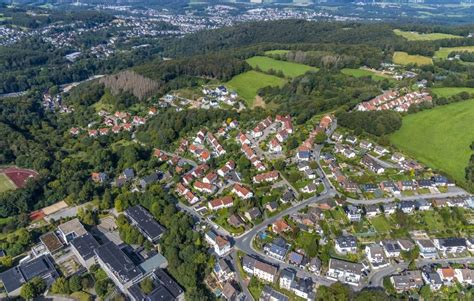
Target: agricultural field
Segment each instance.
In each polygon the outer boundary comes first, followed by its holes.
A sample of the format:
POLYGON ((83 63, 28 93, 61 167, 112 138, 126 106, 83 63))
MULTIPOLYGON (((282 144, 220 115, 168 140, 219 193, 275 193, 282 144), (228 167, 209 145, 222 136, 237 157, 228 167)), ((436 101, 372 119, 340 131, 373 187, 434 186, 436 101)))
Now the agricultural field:
POLYGON ((462 36, 452 35, 451 34, 437 33, 421 34, 417 32, 410 32, 404 31, 397 29, 393 30, 395 34, 404 38, 410 41, 428 41, 433 40, 450 39, 454 39, 463 38, 462 36))
POLYGON ((459 52, 464 52, 462 51, 469 52, 474 52, 474 46, 461 46, 459 47, 445 47, 447 48, 442 47, 437 51, 435 53, 434 57, 440 59, 446 59, 450 53, 454 51, 459 52))
POLYGON ((429 65, 433 64, 432 59, 428 57, 419 55, 411 55, 405 52, 395 52, 393 56, 393 63, 401 65, 415 64, 418 65, 429 65))
POLYGON ((474 94, 474 88, 464 87, 441 87, 439 88, 433 88, 431 89, 433 93, 434 94, 440 97, 448 97, 459 94, 459 93, 463 92, 467 92, 471 94, 474 94))
POLYGON ((390 140, 395 146, 428 166, 445 172, 449 175, 457 182, 463 184, 465 183, 465 176, 464 171, 471 155, 470 145, 474 140, 474 124, 473 120, 474 112, 474 99, 469 100, 444 106, 437 107, 433 109, 410 115, 403 118, 403 124, 400 130, 390 136, 390 140))
POLYGON ((258 91, 261 88, 269 86, 283 86, 286 82, 284 79, 274 76, 255 71, 249 71, 238 75, 232 78, 226 85, 231 89, 235 89, 240 96, 244 99, 249 107, 252 106, 258 91))
POLYGON ((345 68, 341 70, 342 73, 348 75, 353 76, 358 78, 359 77, 370 76, 372 79, 377 81, 387 79, 392 79, 388 76, 378 74, 369 70, 363 69, 357 69, 345 68))
POLYGON ((0 193, 10 190, 12 190, 16 189, 16 187, 13 183, 4 173, 0 173, 0 193))
POLYGON ((287 77, 293 78, 303 74, 309 71, 317 71, 317 68, 302 64, 278 60, 263 56, 256 56, 246 60, 246 62, 254 68, 258 67, 264 71, 268 71, 272 69, 276 71, 281 71, 287 77))

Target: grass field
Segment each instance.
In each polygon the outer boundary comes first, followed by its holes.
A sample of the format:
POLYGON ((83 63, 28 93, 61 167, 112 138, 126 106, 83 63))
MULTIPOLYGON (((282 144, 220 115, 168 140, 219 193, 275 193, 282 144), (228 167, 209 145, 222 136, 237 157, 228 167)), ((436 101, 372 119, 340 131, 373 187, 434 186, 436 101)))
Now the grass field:
POLYGON ((462 46, 458 47, 445 47, 447 48, 442 47, 437 51, 436 51, 434 56, 435 58, 444 59, 448 58, 448 56, 451 52, 455 51, 458 52, 465 51, 470 52, 474 52, 474 46, 462 46))
POLYGON ((266 71, 272 69, 276 71, 282 71, 285 76, 290 78, 299 76, 309 71, 316 71, 319 69, 307 65, 273 59, 268 57, 262 56, 256 56, 246 60, 246 62, 254 68, 258 66, 261 70, 266 71))
POLYGON ((6 175, 2 173, 0 173, 0 193, 10 190, 16 189, 15 185, 14 185, 6 175))
POLYGON ((432 60, 431 58, 419 55, 409 55, 408 53, 404 52, 395 52, 393 56, 393 61, 395 64, 404 65, 412 64, 421 65, 429 65, 433 64, 432 60))
POLYGON ((267 86, 283 86, 287 82, 283 79, 278 77, 265 74, 260 72, 254 71, 249 71, 238 75, 232 78, 226 85, 231 89, 235 89, 240 96, 246 101, 248 106, 251 107, 254 101, 256 96, 259 89, 267 86))
POLYGON ((461 36, 453 35, 449 34, 439 33, 421 34, 416 32, 412 32, 402 31, 398 29, 393 30, 395 34, 401 36, 406 39, 410 41, 421 41, 434 40, 449 39, 464 38, 461 36))
POLYGON ((344 74, 356 77, 360 77, 369 76, 374 80, 378 80, 391 79, 390 77, 377 74, 376 73, 369 70, 361 69, 357 69, 345 68, 340 71, 344 74))
POLYGON ((370 219, 370 221, 372 225, 378 233, 386 233, 390 231, 391 227, 390 223, 389 223, 384 215, 380 215, 376 217, 370 219))
POLYGON ((474 94, 474 88, 464 87, 442 87, 438 88, 432 88, 432 92, 438 96, 443 97, 448 97, 459 94, 459 93, 463 92, 467 92, 471 94, 474 94))
POLYGON ((280 55, 285 54, 291 51, 287 50, 269 50, 271 51, 267 51, 266 50, 265 55, 280 55))
POLYGON ((390 136, 390 141, 400 149, 430 167, 444 171, 459 183, 465 183, 464 172, 466 166, 472 153, 469 146, 474 140, 474 99, 439 107, 433 109, 410 115, 403 118, 403 124, 400 130, 390 136))

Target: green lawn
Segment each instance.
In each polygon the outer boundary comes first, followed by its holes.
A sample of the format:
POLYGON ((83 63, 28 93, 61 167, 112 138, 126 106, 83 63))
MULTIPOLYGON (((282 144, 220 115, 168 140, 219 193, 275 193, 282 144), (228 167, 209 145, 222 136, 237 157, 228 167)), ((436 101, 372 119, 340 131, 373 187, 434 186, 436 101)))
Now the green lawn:
POLYGON ((378 233, 386 233, 390 231, 391 227, 391 226, 384 215, 380 215, 370 219, 370 222, 375 229, 378 233))
POLYGON ((404 52, 400 52, 396 51, 398 52, 394 52, 393 59, 392 59, 395 64, 406 65, 410 64, 423 65, 429 65, 433 64, 432 59, 428 57, 419 55, 409 55, 408 53, 404 52))
POLYGON ((13 184, 5 174, 1 173, 0 174, 0 193, 10 190, 16 189, 15 185, 13 184))
POLYGON ((353 76, 358 78, 359 77, 369 76, 374 80, 378 80, 391 79, 390 77, 377 74, 376 73, 369 70, 361 69, 357 69, 345 68, 341 70, 342 73, 348 75, 353 76))
POLYGON ((460 183, 465 183, 464 172, 466 166, 472 153, 469 146, 474 140, 474 99, 469 100, 444 106, 437 107, 433 109, 414 114, 409 115, 403 118, 403 124, 400 130, 390 136, 390 141, 401 150, 414 157, 425 164, 433 168, 441 170, 447 173, 455 180, 460 183))
POLYGON ((455 51, 458 52, 465 51, 470 52, 474 52, 474 46, 462 46, 458 47, 445 47, 447 48, 442 47, 437 51, 436 51, 434 56, 435 58, 444 59, 448 58, 448 56, 451 52, 455 51))
POLYGON ((288 50, 269 50, 271 51, 267 51, 266 50, 265 55, 280 55, 285 54, 291 52, 288 50))
POLYGON ((242 98, 246 100, 248 107, 252 106, 256 96, 259 89, 267 86, 283 86, 287 82, 283 79, 278 77, 265 74, 260 72, 254 71, 249 71, 238 75, 232 78, 226 85, 231 89, 235 89, 242 98))
POLYGON ((464 87, 443 87, 439 88, 431 88, 432 92, 438 96, 443 97, 448 97, 459 94, 459 93, 463 92, 467 92, 471 94, 474 94, 474 88, 464 87))
POLYGON ((402 31, 398 29, 393 30, 395 34, 401 36, 410 41, 421 41, 436 40, 447 39, 451 39, 464 38, 461 36, 453 35, 449 34, 439 33, 421 34, 417 32, 412 32, 402 31))
POLYGON ((246 60, 246 62, 254 68, 258 67, 262 70, 266 72, 272 69, 276 71, 282 71, 285 76, 291 78, 296 77, 305 73, 309 71, 317 71, 317 68, 302 64, 284 61, 274 59, 269 57, 261 56, 256 56, 246 60))

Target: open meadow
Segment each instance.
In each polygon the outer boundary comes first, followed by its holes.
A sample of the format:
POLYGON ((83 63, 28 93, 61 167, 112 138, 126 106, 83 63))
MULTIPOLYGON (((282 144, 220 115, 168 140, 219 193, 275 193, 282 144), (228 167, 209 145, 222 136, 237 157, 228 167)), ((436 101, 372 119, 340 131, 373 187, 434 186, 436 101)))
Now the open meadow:
POLYGON ((433 64, 432 59, 428 57, 419 55, 411 55, 405 52, 401 52, 397 51, 398 52, 394 52, 393 59, 393 63, 401 65, 415 64, 418 65, 429 65, 433 64))
POLYGON ((317 71, 317 68, 302 64, 284 61, 273 59, 269 57, 261 56, 256 56, 246 60, 246 62, 254 68, 258 66, 261 70, 266 72, 272 69, 276 71, 281 71, 287 77, 293 78, 303 74, 309 71, 317 71))
POLYGON ((462 46, 458 47, 442 47, 437 51, 435 53, 434 57, 440 59, 446 59, 451 52, 474 52, 474 46, 462 46))
POLYGON ((463 38, 462 36, 440 33, 434 33, 424 34, 416 32, 403 31, 398 29, 393 29, 394 33, 410 41, 428 41, 433 40, 450 39, 454 39, 463 38))
POLYGON ((12 190, 16 189, 16 187, 12 182, 4 173, 0 173, 0 193, 10 190, 12 190))
POLYGON ((230 88, 236 90, 240 97, 244 99, 249 107, 252 107, 254 101, 257 94, 257 91, 261 88, 269 86, 283 86, 286 82, 284 79, 274 76, 255 71, 249 71, 238 75, 232 78, 226 85, 230 88))
POLYGON ((474 94, 474 88, 466 87, 441 87, 437 88, 433 88, 431 89, 434 94, 440 97, 449 97, 455 95, 456 95, 462 92, 466 92, 472 94, 474 94))
POLYGON ((369 70, 363 69, 359 69, 345 68, 340 71, 344 74, 356 77, 356 78, 360 77, 369 76, 374 80, 382 80, 386 79, 390 80, 393 79, 389 77, 384 75, 378 74, 369 70))
POLYGON ((471 155, 470 145, 474 140, 474 99, 438 107, 418 113, 409 115, 403 118, 403 124, 400 130, 390 136, 390 140, 395 146, 428 166, 445 172, 455 180, 460 183, 465 183, 465 176, 464 171, 471 155))

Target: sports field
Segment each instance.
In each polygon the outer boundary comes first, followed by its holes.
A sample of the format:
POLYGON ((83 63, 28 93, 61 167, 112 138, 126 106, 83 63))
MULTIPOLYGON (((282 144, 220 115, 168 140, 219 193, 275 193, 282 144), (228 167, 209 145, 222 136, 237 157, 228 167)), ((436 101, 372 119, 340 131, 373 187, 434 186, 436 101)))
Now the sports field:
POLYGON ((12 182, 4 173, 0 173, 0 193, 10 190, 12 190, 16 189, 16 187, 12 182))
POLYGON ((267 86, 283 86, 287 82, 283 79, 278 77, 265 74, 260 72, 254 71, 249 71, 238 75, 232 78, 226 85, 230 88, 236 90, 240 97, 246 100, 247 105, 251 107, 254 101, 256 96, 259 89, 267 86))
POLYGON ((402 31, 398 29, 393 30, 395 34, 401 36, 406 39, 410 41, 424 41, 435 40, 448 39, 452 39, 463 38, 462 36, 452 35, 451 34, 437 33, 421 34, 417 32, 414 32, 402 31))
POLYGON ((393 61, 395 64, 404 65, 412 64, 421 65, 429 65, 433 64, 432 59, 428 57, 419 55, 409 55, 408 53, 404 52, 395 52, 393 56, 393 61))
POLYGON ((430 167, 444 171, 459 183, 465 183, 464 172, 466 166, 472 153, 470 149, 470 145, 474 140, 474 99, 439 107, 418 113, 409 115, 403 118, 403 124, 400 130, 390 136, 390 141, 401 150, 430 167))
POLYGON ((391 79, 390 77, 378 74, 369 70, 361 69, 357 69, 345 68, 340 71, 344 74, 356 77, 360 77, 369 76, 374 80, 378 80, 391 79))
POLYGON ((474 46, 462 46, 458 47, 445 47, 447 48, 442 47, 437 51, 436 51, 434 56, 435 58, 444 59, 448 58, 448 55, 452 52, 456 51, 457 52, 474 52, 474 46))
POLYGON ((252 68, 256 68, 258 66, 261 70, 266 71, 272 69, 276 71, 282 71, 285 76, 291 78, 296 77, 305 73, 309 71, 316 71, 319 69, 317 68, 306 65, 278 60, 263 56, 256 56, 246 60, 248 64, 252 66, 252 68))
POLYGON ((438 96, 443 97, 448 97, 459 94, 459 93, 463 92, 467 92, 471 94, 474 94, 474 88, 464 87, 442 87, 438 88, 431 88, 432 92, 438 96))

